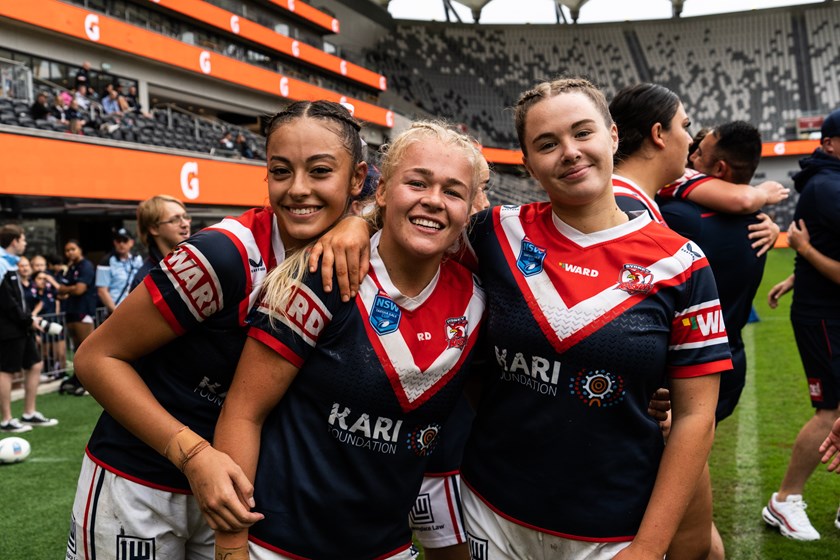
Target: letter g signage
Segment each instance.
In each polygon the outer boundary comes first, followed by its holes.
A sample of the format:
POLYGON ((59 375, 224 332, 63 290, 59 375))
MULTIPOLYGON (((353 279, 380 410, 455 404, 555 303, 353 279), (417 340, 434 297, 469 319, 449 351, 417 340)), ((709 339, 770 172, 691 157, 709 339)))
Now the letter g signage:
POLYGON ((185 197, 191 200, 198 198, 199 194, 198 162, 193 161, 188 161, 182 166, 180 174, 180 182, 182 191, 185 197))

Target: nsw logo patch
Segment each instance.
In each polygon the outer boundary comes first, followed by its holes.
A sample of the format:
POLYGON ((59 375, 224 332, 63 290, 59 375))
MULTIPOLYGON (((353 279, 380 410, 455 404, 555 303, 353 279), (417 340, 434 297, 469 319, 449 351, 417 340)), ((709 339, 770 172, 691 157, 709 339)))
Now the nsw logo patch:
POLYGON ((401 317, 401 311, 398 305, 385 294, 380 292, 375 298, 371 308, 369 320, 372 327, 380 336, 394 332, 399 328, 399 324, 401 317))
POLYGON ((532 276, 540 273, 543 269, 543 265, 546 254, 546 250, 535 245, 526 236, 521 243, 520 253, 517 262, 517 267, 524 276, 532 276))

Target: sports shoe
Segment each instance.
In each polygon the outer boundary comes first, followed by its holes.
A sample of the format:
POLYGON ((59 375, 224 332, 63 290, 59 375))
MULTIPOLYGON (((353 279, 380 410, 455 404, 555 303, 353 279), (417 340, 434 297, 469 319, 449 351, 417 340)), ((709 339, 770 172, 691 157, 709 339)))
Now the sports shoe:
POLYGON ((840 529, 840 507, 837 512, 836 518, 834 523, 836 528, 840 529))
POLYGON ((8 422, 0 423, 0 431, 7 433, 21 433, 26 432, 31 430, 33 428, 31 426, 22 424, 18 419, 12 417, 8 422))
POLYGON ((795 540, 806 541, 820 540, 820 535, 812 525, 805 511, 807 506, 800 495, 789 494, 784 502, 776 501, 777 493, 773 493, 772 497, 762 511, 762 517, 767 524, 778 528, 782 535, 795 540))
POLYGON ((24 414, 21 417, 21 423, 30 426, 39 426, 43 427, 54 426, 58 424, 58 420, 45 417, 42 413, 36 411, 28 416, 24 414))

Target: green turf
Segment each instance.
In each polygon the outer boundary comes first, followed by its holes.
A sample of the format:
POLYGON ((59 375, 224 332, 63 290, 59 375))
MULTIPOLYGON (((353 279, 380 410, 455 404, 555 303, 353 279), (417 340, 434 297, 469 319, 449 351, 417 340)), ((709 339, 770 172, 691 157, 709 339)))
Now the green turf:
MULTIPOLYGON (((800 427, 812 414, 805 381, 788 320, 789 295, 777 310, 769 310, 765 300, 769 287, 789 274, 792 267, 792 253, 788 250, 771 252, 763 284, 756 299, 756 308, 762 321, 747 327, 745 334, 750 360, 749 382, 736 413, 719 427, 711 461, 715 498, 715 516, 726 545, 729 559, 780 560, 784 559, 835 560, 840 556, 840 531, 833 527, 833 518, 840 499, 840 475, 829 474, 820 466, 806 488, 805 498, 809 505, 808 513, 824 539, 813 544, 789 541, 765 526, 760 516, 761 508, 778 485, 786 468, 792 443, 800 427)), ((24 435, 32 444, 32 456, 22 464, 0 467, 0 493, 3 497, 0 518, 0 560, 62 559, 78 471, 85 443, 99 412, 99 406, 89 397, 81 398, 51 394, 39 396, 38 407, 47 415, 59 418, 61 423, 57 427, 36 429, 24 435)), ((19 416, 21 403, 15 402, 12 411, 19 416)))
MULTIPOLYGON (((61 396, 54 393, 38 396, 37 407, 47 416, 59 419, 59 424, 53 427, 35 428, 31 431, 20 435, 31 443, 32 451, 26 462, 10 465, 0 465, 0 494, 2 501, 0 520, 0 560, 40 560, 63 558, 69 526, 71 508, 85 445, 101 409, 92 397, 61 396)), ((22 401, 13 402, 13 415, 20 416, 22 401)))
POLYGON ((834 527, 833 522, 840 498, 840 476, 827 472, 821 465, 808 482, 804 496, 812 523, 822 536, 820 541, 809 543, 796 542, 784 538, 763 523, 760 512, 771 493, 777 490, 787 466, 793 442, 800 428, 813 414, 808 397, 808 389, 794 341, 789 319, 790 294, 784 298, 777 309, 771 310, 765 301, 769 288, 792 272, 793 252, 787 249, 770 252, 762 285, 754 302, 761 322, 748 325, 745 331, 749 364, 747 386, 735 414, 719 426, 711 458, 712 479, 715 492, 715 517, 727 550, 727 558, 734 560, 751 559, 772 560, 791 559, 826 560, 840 558, 840 531, 834 527))

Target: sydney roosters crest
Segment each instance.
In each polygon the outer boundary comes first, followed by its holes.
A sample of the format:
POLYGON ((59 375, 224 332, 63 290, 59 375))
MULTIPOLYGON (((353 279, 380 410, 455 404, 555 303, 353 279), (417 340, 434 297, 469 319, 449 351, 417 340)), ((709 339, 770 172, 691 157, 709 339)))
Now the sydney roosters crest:
POLYGON ((446 320, 447 348, 454 348, 463 349, 467 340, 467 331, 468 321, 466 316, 455 318, 450 318, 446 320))
POLYGON ((631 264, 625 264, 621 269, 617 288, 625 291, 631 294, 642 293, 648 293, 651 289, 653 285, 653 273, 648 269, 639 265, 631 264))

